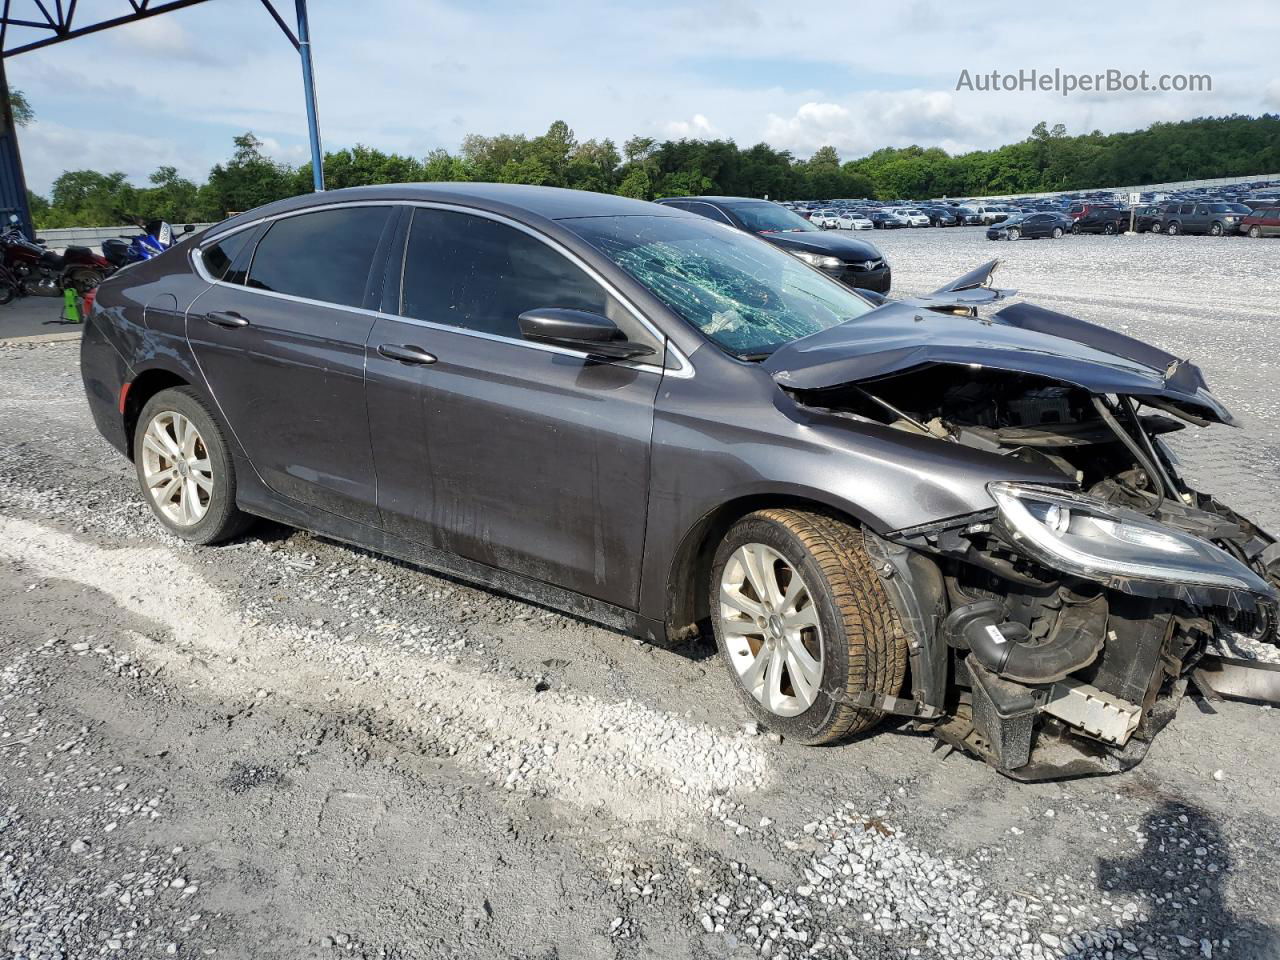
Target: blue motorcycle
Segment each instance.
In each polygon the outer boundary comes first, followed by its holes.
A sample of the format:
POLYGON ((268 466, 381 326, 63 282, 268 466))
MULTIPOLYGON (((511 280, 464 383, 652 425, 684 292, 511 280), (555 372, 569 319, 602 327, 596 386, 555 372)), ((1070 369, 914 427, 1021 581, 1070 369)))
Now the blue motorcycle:
MULTIPOLYGON (((140 224, 145 233, 131 238, 110 238, 102 241, 103 256, 117 269, 138 262, 151 259, 172 247, 176 241, 173 229, 167 221, 155 219, 140 224)), ((187 225, 184 230, 187 234, 193 230, 192 225, 187 225)))

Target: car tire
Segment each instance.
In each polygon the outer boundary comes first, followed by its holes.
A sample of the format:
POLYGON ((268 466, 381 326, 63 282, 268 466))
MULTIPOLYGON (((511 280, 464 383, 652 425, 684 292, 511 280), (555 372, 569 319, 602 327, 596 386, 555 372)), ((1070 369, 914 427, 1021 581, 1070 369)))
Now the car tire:
POLYGON ((1158 222, 1153 222, 1150 228, 1150 232, 1154 234, 1159 234, 1162 230, 1161 224, 1158 222))
POLYGON ((1256 225, 1252 225, 1248 232, 1249 237, 1256 239, 1260 239, 1262 235, 1260 226, 1256 225))
POLYGON ((862 531, 832 516, 794 509, 771 509, 754 512, 735 523, 721 541, 712 566, 710 605, 717 646, 738 692, 759 721, 784 737, 812 745, 832 743, 871 729, 883 715, 879 711, 852 706, 841 698, 866 691, 895 696, 903 685, 907 661, 906 634, 862 543, 862 531), (770 603, 762 604, 755 583, 763 578, 770 603))
POLYGON ((1019 228, 1014 227, 1009 229, 1007 232, 1007 238, 1013 242, 1021 238, 1021 232, 1019 228))
POLYGON ((1077 222, 1072 224, 1071 229, 1071 234, 1080 235, 1081 231, 1079 224, 1077 222))
POLYGON ((1053 239, 1060 239, 1063 235, 1063 231, 1061 227, 1054 227, 1052 231, 1051 235, 1053 239))
POLYGON ((1173 236, 1179 235, 1181 232, 1180 224, 1176 222, 1171 222, 1168 226, 1166 231, 1168 235, 1173 236))
POLYGON ((147 401, 140 413, 134 433, 134 461, 140 488, 154 515, 171 534, 195 544, 212 544, 228 540, 245 530, 252 519, 237 508, 235 467, 220 421, 206 402, 193 388, 179 387, 161 391, 147 401))
POLYGON ((1216 222, 1211 225, 1209 232, 1211 236, 1222 236, 1224 232, 1223 224, 1216 222))
POLYGON ((1103 227, 1102 231, 1104 235, 1115 235, 1117 231, 1116 225, 1112 223, 1106 223, 1103 227))

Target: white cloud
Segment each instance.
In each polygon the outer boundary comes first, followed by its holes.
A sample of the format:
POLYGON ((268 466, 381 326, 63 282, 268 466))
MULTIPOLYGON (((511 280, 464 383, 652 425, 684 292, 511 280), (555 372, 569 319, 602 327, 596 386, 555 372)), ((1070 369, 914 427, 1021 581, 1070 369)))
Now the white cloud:
MULTIPOLYGON (((1086 0, 1082 16, 1065 18, 1052 9, 1025 6, 1014 12, 997 0, 948 5, 925 0, 859 9, 856 41, 830 40, 830 11, 760 0, 651 0, 638 30, 633 5, 623 0, 571 0, 551 6, 518 5, 512 0, 463 5, 456 0, 366 0, 359 4, 315 3, 311 10, 321 125, 327 149, 361 143, 421 156, 438 145, 454 150, 467 132, 543 132, 552 120, 565 119, 580 137, 730 137, 745 146, 763 140, 803 156, 830 142, 848 159, 884 145, 938 145, 956 151, 1023 139, 1038 120, 1066 123, 1069 131, 1134 129, 1158 120, 1278 108, 1280 99, 1273 70, 1263 62, 1251 66, 1233 45, 1209 42, 1193 28, 1202 16, 1201 0, 1164 0, 1158 22, 1144 10, 1086 0), (959 71, 1056 67, 1079 72, 1117 68, 1213 74, 1213 93, 1066 98, 1050 93, 956 92, 959 71)), ((63 169, 99 163, 106 142, 120 152, 101 167, 148 172, 159 162, 174 162, 197 177, 231 153, 231 136, 251 128, 279 158, 297 162, 307 157, 299 59, 257 1, 228 2, 197 6, 8 61, 10 82, 29 93, 39 122, 21 134, 30 182, 38 191, 63 169), (79 132, 58 151, 35 145, 53 140, 46 123, 79 132)), ((1240 0, 1216 12, 1216 36, 1247 35, 1254 46, 1272 50, 1280 41, 1280 22, 1268 0, 1240 0)))
POLYGON ((1271 109, 1280 109, 1280 77, 1271 81, 1267 86, 1264 101, 1271 109))
POLYGON ((720 133, 710 121, 702 114, 695 114, 690 121, 671 121, 664 126, 663 131, 666 136, 675 139, 689 138, 704 139, 712 139, 718 137, 720 133))

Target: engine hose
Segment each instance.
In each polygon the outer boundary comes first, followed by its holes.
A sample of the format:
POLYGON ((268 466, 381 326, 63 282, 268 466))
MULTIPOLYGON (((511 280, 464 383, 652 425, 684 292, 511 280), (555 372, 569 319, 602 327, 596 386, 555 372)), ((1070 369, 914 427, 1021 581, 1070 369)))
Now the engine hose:
POLYGON ((1100 416, 1135 459, 1136 463, 1146 471, 1150 480, 1156 489, 1156 500, 1142 511, 1148 515, 1154 515, 1163 503, 1166 495, 1161 474, 1132 437, 1115 418, 1106 404, 1100 397, 1095 396, 1091 399, 1100 416))
POLYGON ((998 600, 982 600, 953 609, 943 622, 944 635, 952 646, 967 646, 973 656, 987 669, 1003 677, 1028 684, 1051 683, 1093 662, 1103 642, 1103 631, 1097 629, 1090 616, 1069 617, 1070 607, 1064 608, 1057 628, 1046 642, 1034 645, 1018 641, 1028 639, 1029 633, 1021 623, 1004 622, 1004 607, 998 600))

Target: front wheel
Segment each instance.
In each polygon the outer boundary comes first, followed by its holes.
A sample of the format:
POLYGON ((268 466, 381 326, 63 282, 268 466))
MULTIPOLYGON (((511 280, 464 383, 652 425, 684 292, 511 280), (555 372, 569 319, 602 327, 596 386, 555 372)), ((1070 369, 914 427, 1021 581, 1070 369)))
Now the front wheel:
POLYGON ((1021 233, 1019 228, 1009 228, 1007 235, 1009 240, 1014 241, 1020 239, 1021 233))
POLYGON ((710 604, 717 646, 745 703, 762 723, 791 740, 809 744, 826 744, 869 730, 881 718, 878 711, 851 706, 845 698, 864 691, 895 696, 902 687, 906 668, 905 633, 867 553, 859 530, 831 516, 799 510, 771 509, 750 514, 728 530, 716 553, 710 586, 710 604))
POLYGON ((1078 235, 1082 232, 1078 223, 1072 223, 1071 230, 1072 234, 1078 235))
POLYGON ((1249 228, 1248 236, 1255 239, 1261 238, 1262 235, 1260 226, 1254 225, 1249 228))
POLYGON ((1222 236, 1224 232, 1223 224, 1216 222, 1210 226, 1210 235, 1215 236, 1222 236))
POLYGON ((1116 225, 1112 223, 1108 223, 1104 225, 1102 232, 1106 235, 1114 235, 1117 231, 1116 225))
POLYGON ((150 508, 160 522, 173 534, 192 543, 210 544, 228 540, 248 526, 249 518, 235 506, 236 481, 233 461, 221 427, 205 401, 192 388, 182 387, 161 391, 145 403, 135 428, 133 449, 138 481, 150 508))
POLYGON ((1166 231, 1168 235, 1173 236, 1181 234, 1181 225, 1175 222, 1169 224, 1166 231))

